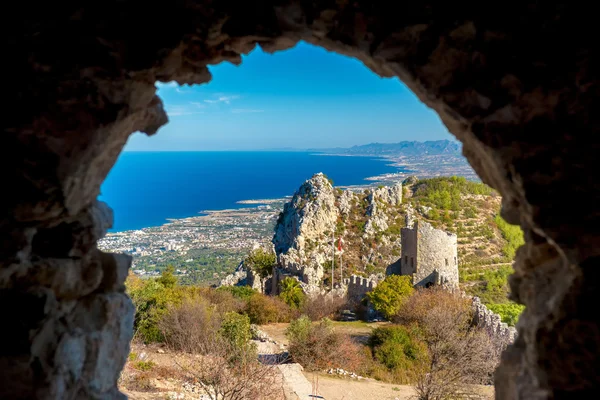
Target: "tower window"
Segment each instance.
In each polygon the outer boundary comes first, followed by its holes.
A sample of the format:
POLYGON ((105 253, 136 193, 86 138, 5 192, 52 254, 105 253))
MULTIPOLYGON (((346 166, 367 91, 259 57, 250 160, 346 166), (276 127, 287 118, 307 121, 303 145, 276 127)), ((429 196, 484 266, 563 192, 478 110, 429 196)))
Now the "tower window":
POLYGON ((449 264, 447 257, 445 260, 445 265, 448 266, 449 264))
POLYGON ((411 257, 411 267, 414 267, 414 257, 411 257))

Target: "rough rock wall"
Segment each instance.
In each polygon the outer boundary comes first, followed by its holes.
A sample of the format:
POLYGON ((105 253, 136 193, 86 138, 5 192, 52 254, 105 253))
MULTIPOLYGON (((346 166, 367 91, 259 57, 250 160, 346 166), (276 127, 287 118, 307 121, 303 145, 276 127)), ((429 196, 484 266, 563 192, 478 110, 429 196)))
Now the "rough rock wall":
POLYGON ((389 228, 388 221, 389 219, 386 213, 379 209, 387 205, 398 206, 402 204, 402 184, 396 184, 396 185, 377 188, 372 190, 368 197, 368 201, 367 216, 370 217, 366 222, 364 232, 365 237, 370 237, 374 235, 379 231, 384 231, 389 228))
POLYGON ((501 317, 490 310, 482 303, 478 297, 472 297, 472 304, 474 312, 474 323, 485 329, 488 334, 497 346, 498 353, 502 351, 508 346, 514 343, 517 333, 516 329, 514 327, 510 327, 505 323, 502 322, 501 317))
MULTIPOLYGON (((373 263, 380 263, 386 267, 398 259, 399 242, 397 234, 383 234, 389 225, 396 222, 402 201, 402 184, 379 188, 366 192, 341 191, 334 189, 323 174, 317 174, 302 185, 289 202, 284 205, 284 209, 276 225, 273 239, 279 267, 287 273, 299 277, 306 287, 307 293, 321 293, 323 277, 330 272, 332 256, 335 255, 335 274, 339 274, 340 256, 343 256, 346 270, 351 266, 350 273, 373 263), (341 252, 338 247, 340 237, 344 241, 341 252), (332 244, 332 234, 335 230, 335 250, 332 244), (364 223, 362 230, 356 227, 364 223), (377 243, 373 238, 378 234, 377 243), (391 254, 395 249, 396 255, 391 254)), ((336 277, 335 286, 339 283, 336 277)))
POLYGON ((338 214, 332 185, 323 174, 318 173, 304 183, 294 195, 291 201, 284 205, 284 209, 276 226, 273 241, 279 266, 297 276, 310 286, 319 287, 323 277, 323 265, 334 256, 331 241, 332 233, 335 229, 338 214))
POLYGON ((600 184, 594 172, 600 147, 600 113, 596 112, 600 89, 599 48, 597 44, 597 14, 592 3, 523 1, 498 4, 434 2, 310 2, 270 1, 164 2, 139 4, 132 1, 68 4, 17 2, 3 25, 4 85, 3 133, 0 137, 0 164, 6 189, 0 199, 0 280, 2 329, 0 397, 73 398, 107 398, 117 396, 116 379, 127 349, 128 334, 118 333, 131 319, 132 310, 121 288, 120 271, 127 270, 127 259, 96 251, 97 222, 89 222, 100 186, 132 131, 154 134, 168 119, 153 86, 157 80, 191 85, 210 81, 207 65, 227 61, 236 63, 258 43, 267 51, 283 50, 302 40, 356 58, 381 76, 397 76, 426 104, 436 111, 448 129, 463 143, 463 152, 482 179, 503 194, 503 218, 524 228, 526 244, 519 250, 511 283, 512 299, 528 306, 520 319, 518 339, 505 353, 496 377, 498 398, 598 397, 600 382, 600 314, 593 309, 600 283, 598 268, 600 260, 600 184), (114 341, 97 339, 109 335, 114 341))
POLYGON ((220 281, 218 286, 249 286, 259 292, 266 293, 271 286, 266 284, 272 277, 261 278, 252 268, 248 268, 242 260, 238 265, 233 273, 228 275, 220 281))

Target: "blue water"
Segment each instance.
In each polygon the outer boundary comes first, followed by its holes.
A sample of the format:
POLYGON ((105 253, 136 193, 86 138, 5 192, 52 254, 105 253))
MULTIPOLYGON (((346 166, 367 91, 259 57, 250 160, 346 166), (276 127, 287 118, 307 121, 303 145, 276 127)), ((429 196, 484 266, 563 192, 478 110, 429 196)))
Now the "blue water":
POLYGON ((241 200, 275 198, 291 195, 307 179, 317 172, 323 172, 331 178, 336 185, 366 184, 365 178, 385 173, 396 172, 396 168, 387 165, 384 160, 366 157, 325 156, 302 152, 127 152, 122 154, 102 186, 100 200, 107 202, 114 209, 115 219, 112 231, 122 231, 164 224, 168 218, 181 218, 199 215, 200 211, 244 207, 236 202, 241 200))

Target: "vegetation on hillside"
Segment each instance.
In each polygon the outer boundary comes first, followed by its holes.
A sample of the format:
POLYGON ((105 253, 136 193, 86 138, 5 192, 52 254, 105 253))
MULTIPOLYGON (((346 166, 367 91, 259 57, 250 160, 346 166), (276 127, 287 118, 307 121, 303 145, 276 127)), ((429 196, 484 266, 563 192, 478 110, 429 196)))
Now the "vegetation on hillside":
POLYGON ((261 247, 259 247, 250 252, 250 253, 245 260, 245 264, 250 268, 258 273, 261 278, 265 278, 271 275, 274 267, 276 263, 276 257, 275 253, 271 250, 266 250, 261 247))
POLYGON ((367 298, 371 303, 374 309, 379 312, 388 319, 390 319, 396 315, 406 300, 412 293, 414 291, 411 276, 389 275, 374 289, 367 294, 367 298))

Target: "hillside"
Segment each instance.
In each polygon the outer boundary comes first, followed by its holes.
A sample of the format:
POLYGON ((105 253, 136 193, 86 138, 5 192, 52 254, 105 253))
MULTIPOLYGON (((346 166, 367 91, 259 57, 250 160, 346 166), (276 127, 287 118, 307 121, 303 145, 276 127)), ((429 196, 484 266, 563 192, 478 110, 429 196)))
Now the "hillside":
POLYGON ((515 250, 523 240, 520 230, 505 223, 499 216, 501 197, 486 185, 457 177, 423 179, 409 178, 402 185, 377 187, 360 191, 335 189, 324 175, 317 174, 304 183, 280 215, 273 240, 281 269, 303 278, 310 285, 329 286, 334 237, 336 248, 341 238, 344 251, 336 250, 336 279, 339 279, 339 258, 341 252, 344 276, 355 274, 367 277, 373 274, 383 275, 400 257, 400 229, 404 226, 407 212, 411 207, 416 218, 430 223, 435 227, 457 234, 461 287, 470 294, 481 296, 483 303, 505 303, 508 289, 506 282, 515 250))
POLYGON ((378 155, 383 156, 387 155, 402 156, 433 155, 461 155, 461 146, 458 142, 447 140, 438 140, 436 141, 427 141, 423 142, 415 141, 404 141, 396 143, 371 143, 363 145, 358 145, 347 148, 322 149, 318 151, 326 151, 331 153, 361 155, 378 155))

